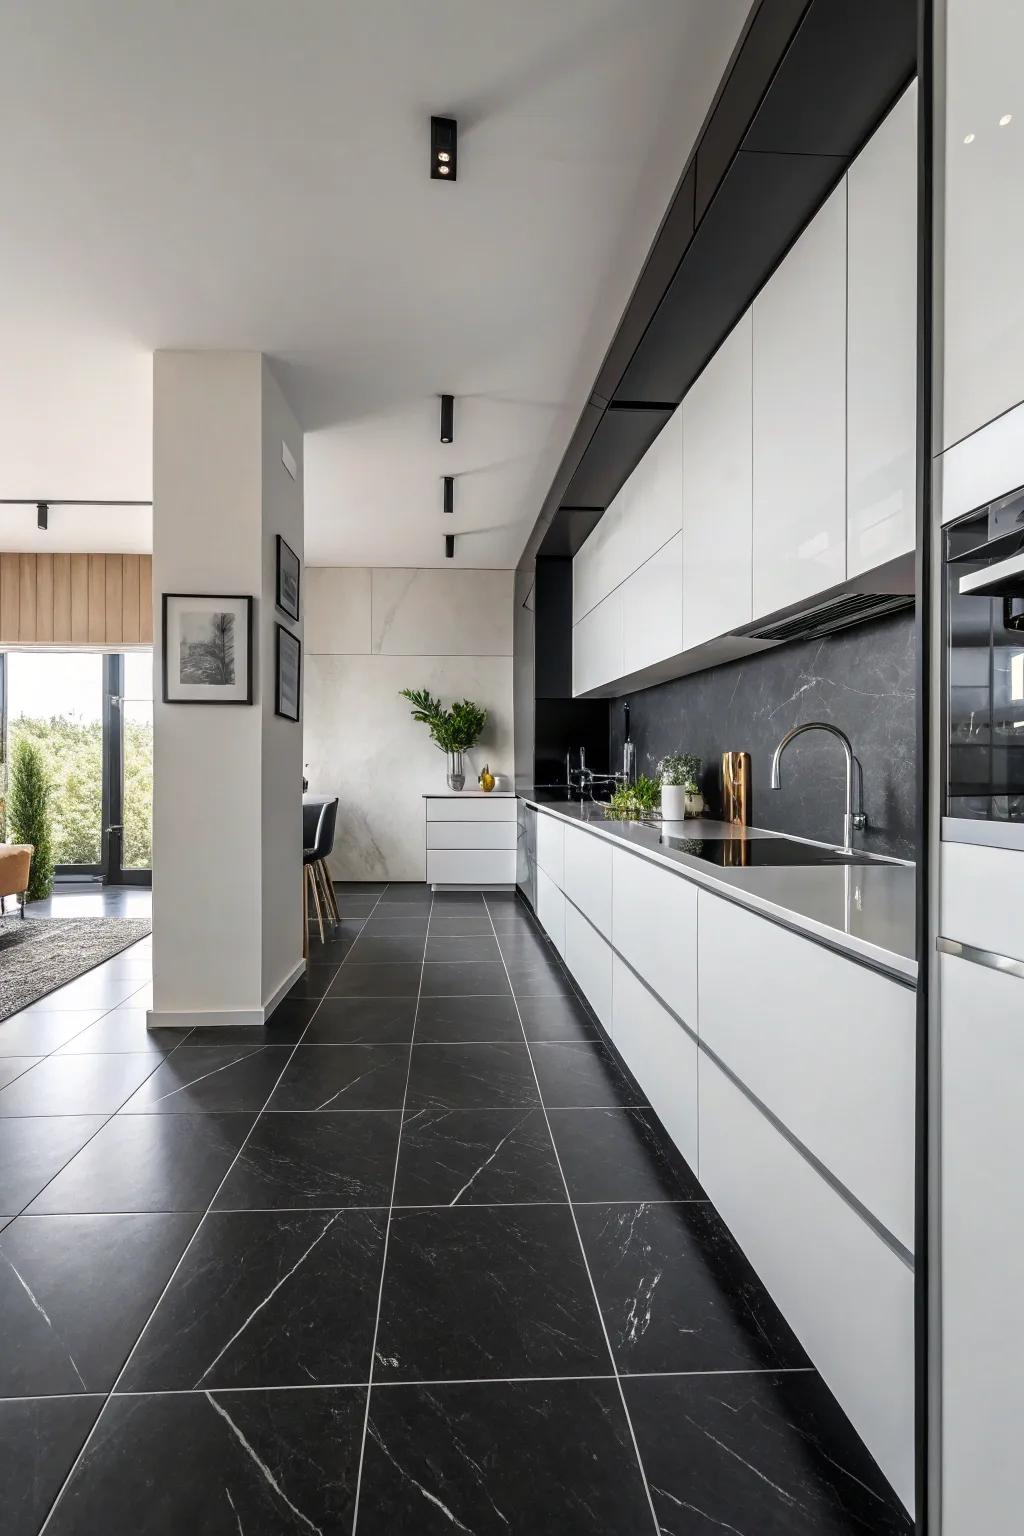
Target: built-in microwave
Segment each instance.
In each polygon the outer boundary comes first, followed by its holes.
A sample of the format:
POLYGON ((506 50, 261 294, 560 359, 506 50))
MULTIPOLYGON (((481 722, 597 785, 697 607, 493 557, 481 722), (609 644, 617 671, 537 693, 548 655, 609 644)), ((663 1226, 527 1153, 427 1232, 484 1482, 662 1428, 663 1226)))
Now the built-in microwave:
POLYGON ((946 816, 961 821, 991 823, 994 835, 1001 823, 1013 844, 1024 831, 1024 487, 948 525, 945 531, 945 573, 944 618, 946 640, 945 675, 946 816))

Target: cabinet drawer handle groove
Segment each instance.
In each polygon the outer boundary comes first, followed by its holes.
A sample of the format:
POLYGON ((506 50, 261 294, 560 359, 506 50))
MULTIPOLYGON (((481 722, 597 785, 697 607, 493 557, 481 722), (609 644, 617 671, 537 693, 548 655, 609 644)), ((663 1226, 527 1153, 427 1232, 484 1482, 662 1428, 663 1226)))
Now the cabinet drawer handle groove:
POLYGON ((936 948, 941 953, 965 960, 1005 974, 1024 979, 1024 961, 940 936, 936 940, 936 948))

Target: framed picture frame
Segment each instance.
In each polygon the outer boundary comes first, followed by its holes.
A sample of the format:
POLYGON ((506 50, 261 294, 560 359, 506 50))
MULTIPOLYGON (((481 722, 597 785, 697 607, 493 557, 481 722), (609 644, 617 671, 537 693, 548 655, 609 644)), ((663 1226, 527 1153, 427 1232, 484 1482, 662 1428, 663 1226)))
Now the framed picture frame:
POLYGON ((278 622, 275 626, 276 655, 275 714, 290 721, 299 722, 301 713, 301 674, 302 642, 289 630, 278 622))
POLYGON ((252 596, 166 593, 162 594, 162 696, 165 703, 196 704, 253 704, 254 600, 252 596))
POLYGON ((300 595, 301 565, 298 557, 279 533, 276 539, 276 589, 275 602, 279 610, 297 623, 300 616, 300 595))

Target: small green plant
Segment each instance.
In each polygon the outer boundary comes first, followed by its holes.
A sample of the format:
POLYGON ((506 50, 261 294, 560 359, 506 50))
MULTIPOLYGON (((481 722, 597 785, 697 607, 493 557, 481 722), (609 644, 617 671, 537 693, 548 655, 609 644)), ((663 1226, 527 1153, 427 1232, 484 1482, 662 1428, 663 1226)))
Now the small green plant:
POLYGON ((688 790, 697 790, 702 769, 702 759, 695 754, 679 753, 666 755, 658 762, 657 769, 662 784, 673 786, 683 786, 688 790))
POLYGON ((486 711, 469 700, 455 701, 448 710, 444 708, 440 699, 435 699, 426 689, 414 690, 401 690, 401 695, 413 705, 412 714, 414 719, 427 725, 431 738, 440 750, 446 752, 465 752, 475 745, 482 733, 487 719, 486 711))
POLYGON ((611 819, 628 820, 639 820, 650 819, 660 807, 661 795, 661 784, 658 780, 641 774, 632 785, 624 786, 614 791, 605 812, 611 819))
POLYGON ((43 899, 51 894, 53 887, 54 861, 50 803, 51 788, 42 752, 34 742, 19 738, 15 745, 12 757, 7 799, 7 817, 8 831, 12 842, 31 845, 34 850, 31 862, 28 892, 29 900, 43 899))

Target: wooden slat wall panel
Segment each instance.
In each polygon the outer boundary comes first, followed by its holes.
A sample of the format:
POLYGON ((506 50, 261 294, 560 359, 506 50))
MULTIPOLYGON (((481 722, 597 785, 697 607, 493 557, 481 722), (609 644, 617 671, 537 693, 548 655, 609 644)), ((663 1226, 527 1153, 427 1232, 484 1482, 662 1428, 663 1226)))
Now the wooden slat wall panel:
POLYGON ((22 554, 0 552, 0 644, 117 647, 152 643, 152 557, 135 555, 22 554))
POLYGON ((69 644, 71 639, 71 556, 65 553, 59 553, 52 556, 53 572, 53 627, 52 638, 54 643, 69 644))
POLYGON ((36 595, 36 643, 47 644, 53 642, 53 559, 51 555, 41 554, 35 557, 36 595))
POLYGON ((136 555, 123 555, 122 560, 122 639, 125 644, 140 643, 140 557, 136 555))

